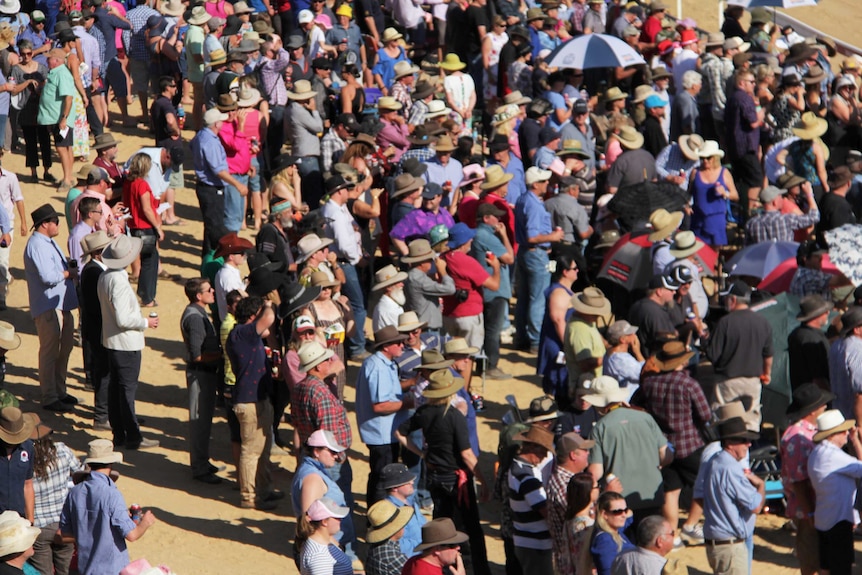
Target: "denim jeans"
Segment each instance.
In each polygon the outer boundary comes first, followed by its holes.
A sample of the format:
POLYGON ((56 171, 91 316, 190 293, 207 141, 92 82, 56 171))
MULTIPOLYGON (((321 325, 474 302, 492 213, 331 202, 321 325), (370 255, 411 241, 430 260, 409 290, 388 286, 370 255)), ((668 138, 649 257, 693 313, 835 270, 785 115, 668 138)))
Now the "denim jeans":
POLYGON ((345 276, 345 283, 342 287, 342 292, 348 299, 354 314, 354 319, 356 327, 354 335, 348 339, 347 354, 350 357, 362 353, 365 349, 366 340, 364 331, 364 327, 367 314, 364 302, 364 295, 355 266, 346 263, 340 264, 345 276))
POLYGON ((483 311, 485 328, 484 343, 484 352, 488 361, 487 368, 496 368, 498 364, 500 355, 500 336, 506 319, 508 308, 508 301, 504 298, 498 297, 485 302, 483 311))
POLYGON ((349 459, 347 459, 342 463, 337 463, 332 467, 325 470, 327 474, 341 489, 345 496, 346 506, 351 510, 346 518, 342 520, 341 527, 341 533, 337 538, 344 548, 344 552, 354 561, 358 558, 354 549, 356 542, 354 510, 355 504, 352 487, 353 474, 349 459))
MULTIPOLYGON (((239 232, 244 218, 244 200, 238 189, 225 181, 224 196, 224 226, 228 232, 239 232)), ((244 185, 248 185, 249 178, 247 174, 243 175, 235 174, 231 174, 235 179, 244 185)))
POLYGON ((224 220, 225 202, 223 189, 197 182, 196 193, 199 203, 204 228, 203 233, 202 256, 206 256, 207 253, 216 249, 219 239, 227 233, 224 227, 224 220))
POLYGON ((301 179, 301 192, 303 202, 308 204, 311 209, 318 207, 324 194, 324 181, 320 166, 320 159, 316 156, 302 156, 300 165, 298 163, 298 169, 301 179))
POLYGON ((538 345, 545 308, 545 299, 544 292, 550 284, 550 274, 547 268, 549 260, 548 254, 544 249, 538 248, 529 250, 522 247, 518 253, 516 261, 517 293, 517 302, 515 314, 515 323, 518 341, 520 345, 529 345, 533 347, 538 345))

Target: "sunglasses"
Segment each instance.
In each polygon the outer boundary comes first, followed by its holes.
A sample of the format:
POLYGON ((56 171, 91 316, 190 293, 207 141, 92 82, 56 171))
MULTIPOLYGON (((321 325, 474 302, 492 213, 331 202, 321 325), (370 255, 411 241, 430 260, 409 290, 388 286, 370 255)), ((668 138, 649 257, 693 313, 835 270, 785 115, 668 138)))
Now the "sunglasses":
POLYGON ((605 512, 611 515, 618 516, 620 516, 626 514, 629 510, 626 506, 625 508, 615 509, 611 509, 605 512))

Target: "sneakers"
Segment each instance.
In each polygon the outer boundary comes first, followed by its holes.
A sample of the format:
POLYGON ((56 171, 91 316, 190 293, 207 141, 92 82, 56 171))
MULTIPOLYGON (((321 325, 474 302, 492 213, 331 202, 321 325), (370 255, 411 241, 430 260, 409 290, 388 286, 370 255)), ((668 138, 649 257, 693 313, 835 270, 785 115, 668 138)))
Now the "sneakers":
POLYGON ((513 378, 510 374, 504 372, 497 367, 495 367, 487 370, 485 373, 486 378, 493 380, 505 380, 513 378))
POLYGON ((683 526, 680 532, 681 536, 687 539, 690 545, 701 545, 705 543, 705 539, 703 529, 700 524, 696 524, 693 526, 683 525, 683 526))
POLYGON ((685 548, 685 545, 682 540, 678 535, 674 540, 674 543, 672 551, 680 550, 685 548))
POLYGON ((159 446, 159 441, 157 440, 143 438, 139 443, 135 444, 126 444, 125 448, 129 450, 148 449, 155 448, 159 446))

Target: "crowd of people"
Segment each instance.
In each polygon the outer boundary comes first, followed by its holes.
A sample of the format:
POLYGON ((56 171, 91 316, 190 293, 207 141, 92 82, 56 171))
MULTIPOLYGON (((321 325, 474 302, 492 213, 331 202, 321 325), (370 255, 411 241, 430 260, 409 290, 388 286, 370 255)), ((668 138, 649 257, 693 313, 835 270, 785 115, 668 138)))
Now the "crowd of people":
MULTIPOLYGON (((787 290, 802 300, 787 342, 791 393, 779 449, 786 508, 802 573, 851 573, 860 451, 862 307, 846 276, 822 270, 830 231, 855 222, 862 209, 861 59, 837 56, 829 38, 803 38, 762 8, 728 7, 721 31, 705 32, 691 19, 673 21, 661 0, 433 1, 252 0, 36 3, 0 2, 0 149, 26 154, 24 183, 48 182, 66 198, 63 212, 42 204, 28 220, 18 174, 0 169, 0 310, 10 281, 9 254, 15 235, 27 236, 23 268, 38 345, 40 408, 61 415, 82 401, 67 392, 67 367, 79 326, 87 383, 93 390, 93 430, 110 431, 112 439, 91 441, 85 469, 36 417, 13 406, 0 409, 0 438, 10 461, 0 494, 0 571, 67 573, 74 548, 80 574, 116 573, 130 562, 124 542, 138 540, 156 520, 150 511, 131 518, 114 481, 123 450, 158 449, 160 441, 143 436, 135 405, 146 333, 159 327, 157 292, 165 227, 186 225, 173 206, 189 169, 203 224, 199 271, 187 274, 180 326, 186 353, 189 476, 214 486, 225 480, 210 456, 214 416, 224 405, 241 508, 270 511, 289 495, 297 524, 293 556, 302 575, 491 574, 481 518, 499 520, 507 575, 661 573, 682 545, 702 545, 714 573, 750 574, 755 517, 766 505, 766 480, 751 471, 749 448, 764 424, 763 389, 783 366, 770 322, 757 310, 759 278, 736 277, 726 283, 698 254, 768 242, 798 242, 797 269, 787 290), (500 356, 505 345, 516 348, 540 377, 543 395, 505 417, 498 445, 479 444, 485 384, 515 385, 500 356), (573 37, 607 33, 642 57, 644 64, 572 70, 553 66, 555 50, 573 37), (623 290, 600 265, 626 232, 644 238, 645 281, 623 290), (297 463, 289 490, 275 487, 269 454, 280 448, 292 451, 297 463), (674 206, 630 214, 652 183, 684 198, 674 206), (362 544, 351 459, 368 457, 364 504, 367 532, 362 544), (145 133, 153 142, 119 163, 119 133, 145 133), (498 464, 492 474, 478 457, 497 448, 498 464), (480 504, 498 498, 502 516, 489 518, 480 504), (57 243, 62 222, 69 227, 68 245, 57 243), (63 177, 50 173, 56 156, 63 177)), ((14 326, 0 321, 1 356, 21 345, 14 326)))

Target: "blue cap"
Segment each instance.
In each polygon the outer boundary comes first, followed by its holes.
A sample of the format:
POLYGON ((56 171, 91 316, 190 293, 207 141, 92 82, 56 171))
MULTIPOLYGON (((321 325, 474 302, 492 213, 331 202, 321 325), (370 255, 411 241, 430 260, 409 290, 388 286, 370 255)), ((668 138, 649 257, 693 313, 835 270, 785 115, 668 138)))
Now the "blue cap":
POLYGON ((668 105, 668 101, 655 94, 651 94, 645 101, 645 108, 649 109, 667 106, 668 105))
POLYGON ((449 231, 449 236, 448 247, 452 249, 458 248, 474 238, 476 232, 463 223, 456 223, 449 231))

